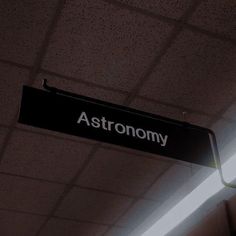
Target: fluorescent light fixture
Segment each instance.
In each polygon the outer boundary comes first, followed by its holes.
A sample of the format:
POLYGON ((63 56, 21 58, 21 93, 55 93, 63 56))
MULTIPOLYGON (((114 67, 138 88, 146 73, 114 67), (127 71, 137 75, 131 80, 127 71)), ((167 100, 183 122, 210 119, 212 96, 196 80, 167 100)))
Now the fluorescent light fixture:
MULTIPOLYGON (((225 187, 221 182, 220 177, 218 171, 215 172, 202 182, 202 183, 186 196, 176 205, 171 209, 155 223, 148 230, 141 235, 144 236, 157 236, 155 235, 161 236, 165 235, 182 222, 196 210, 208 199, 221 190, 225 187)), ((224 177, 227 182, 232 182, 236 177, 236 173, 235 169, 236 165, 236 155, 232 156, 222 167, 223 173, 224 173, 224 177)))

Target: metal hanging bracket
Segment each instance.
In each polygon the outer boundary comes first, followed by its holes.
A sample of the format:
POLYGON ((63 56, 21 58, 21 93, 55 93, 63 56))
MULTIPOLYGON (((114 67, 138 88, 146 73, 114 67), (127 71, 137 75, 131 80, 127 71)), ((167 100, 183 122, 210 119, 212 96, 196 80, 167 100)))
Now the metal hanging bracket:
POLYGON ((213 131, 209 129, 208 132, 209 132, 209 136, 211 137, 213 152, 214 159, 217 170, 218 169, 222 184, 227 187, 236 188, 236 185, 234 184, 229 183, 225 181, 223 174, 221 161, 219 151, 217 145, 216 137, 214 132, 213 131))
POLYGON ((60 90, 54 87, 48 86, 47 81, 47 79, 43 79, 42 81, 42 85, 44 89, 54 93, 58 93, 59 91, 60 90))

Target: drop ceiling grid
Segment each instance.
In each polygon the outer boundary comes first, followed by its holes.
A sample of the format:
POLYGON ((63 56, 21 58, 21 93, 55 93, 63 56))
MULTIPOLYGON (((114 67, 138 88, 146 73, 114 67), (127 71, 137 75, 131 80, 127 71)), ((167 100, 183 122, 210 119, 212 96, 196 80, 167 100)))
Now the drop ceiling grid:
MULTIPOLYGON (((173 33, 170 38, 170 42, 167 41, 167 42, 164 47, 163 52, 160 53, 156 58, 149 68, 149 69, 144 77, 138 82, 125 101, 125 103, 126 105, 131 103, 132 101, 137 95, 143 86, 149 78, 149 77, 152 73, 154 69, 162 57, 167 52, 169 47, 171 46, 174 41, 174 40, 179 34, 182 30, 181 26, 180 28, 176 27, 177 28, 173 31, 172 31, 173 33)), ((120 217, 117 222, 119 222, 119 219, 126 215, 124 214, 127 212, 133 207, 136 202, 137 204, 137 200, 135 201, 134 201, 130 208, 120 217)), ((108 234, 109 232, 115 226, 111 226, 104 235, 108 234)), ((187 20, 190 15, 191 17, 191 12, 189 15, 187 11, 186 14, 186 19, 184 20, 187 20)), ((194 11, 193 7, 191 10, 191 7, 189 11, 195 12, 194 11)), ((194 6, 197 7, 197 5, 194 6)), ((147 189, 146 193, 148 191, 147 189)))
MULTIPOLYGON (((25 84, 29 85, 33 84, 32 83, 36 78, 38 72, 41 66, 42 61, 45 53, 49 44, 49 40, 54 28, 55 27, 58 20, 59 20, 60 12, 62 9, 65 2, 66 1, 60 0, 56 4, 56 8, 55 12, 54 9, 50 9, 50 13, 52 21, 49 20, 48 25, 44 25, 45 31, 45 36, 39 44, 35 57, 32 68, 30 67, 28 79, 25 83, 25 84)), ((18 111, 16 111, 16 113, 12 120, 10 124, 9 130, 4 141, 3 146, 0 150, 0 163, 3 156, 9 141, 14 131, 15 126, 17 122, 18 111)), ((44 7, 46 7, 45 13, 49 10, 46 6, 48 5, 44 5, 44 7)), ((34 7, 35 2, 31 5, 34 7)), ((36 7, 35 6, 34 11, 38 8, 36 7)), ((53 2, 54 5, 56 2, 53 2)), ((29 26, 25 27, 27 28, 28 27, 29 29, 29 26)))
POLYGON ((153 99, 162 100, 172 103, 176 103, 190 108, 193 107, 206 113, 208 112, 214 116, 223 108, 231 103, 232 99, 235 99, 236 89, 235 79, 232 72, 234 72, 233 65, 236 59, 235 54, 236 50, 228 44, 224 44, 216 40, 210 40, 205 37, 199 36, 188 31, 184 31, 173 45, 171 50, 163 57, 162 63, 158 65, 158 66, 143 87, 140 92, 141 95, 149 97, 153 99))
MULTIPOLYGON (((41 48, 43 48, 40 54, 41 54, 41 58, 42 59, 38 60, 37 67, 38 68, 35 72, 35 68, 33 73, 31 73, 31 82, 33 78, 34 81, 36 77, 36 76, 38 73, 40 69, 40 65, 43 59, 43 57, 46 51, 47 47, 47 45, 45 45, 41 48)), ((50 34, 48 34, 47 38, 46 36, 47 40, 46 40, 47 42, 52 34, 52 31, 50 34)), ((53 18, 55 19, 58 17, 53 18)), ((12 125, 15 126, 15 125, 16 124, 12 125)), ((136 97, 136 94, 135 95, 136 97)))
POLYGON ((144 71, 155 54, 155 49, 158 50, 162 45, 172 27, 167 24, 162 23, 153 19, 142 16, 124 9, 120 9, 110 4, 104 3, 101 1, 88 1, 82 2, 72 1, 64 10, 64 14, 58 27, 52 39, 52 43, 43 64, 43 68, 73 77, 82 77, 86 80, 101 84, 115 87, 129 92, 135 84, 139 75, 144 71))
MULTIPOLYGON (((152 205, 152 210, 150 210, 150 213, 155 210, 158 205, 158 202, 154 201, 151 199, 145 196, 146 194, 155 184, 171 167, 173 165, 170 165, 151 182, 139 195, 138 197, 134 198, 132 202, 128 208, 121 214, 111 226, 110 225, 104 234, 105 235, 109 235, 110 231, 114 230, 113 229, 113 228, 122 226, 119 223, 125 216, 131 212, 132 212, 133 208, 141 201, 145 201, 152 205)), ((125 228, 130 232, 132 229, 132 227, 128 225, 123 226, 125 228)))

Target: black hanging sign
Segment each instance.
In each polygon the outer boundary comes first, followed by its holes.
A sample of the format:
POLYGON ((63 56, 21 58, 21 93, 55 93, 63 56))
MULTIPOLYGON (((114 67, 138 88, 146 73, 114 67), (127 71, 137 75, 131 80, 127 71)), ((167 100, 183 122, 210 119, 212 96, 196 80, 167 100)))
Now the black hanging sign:
POLYGON ((104 142, 114 144, 147 152, 161 155, 189 162, 207 166, 214 167, 214 160, 208 130, 200 127, 147 113, 125 107, 78 95, 71 96, 67 94, 58 93, 59 90, 55 89, 55 92, 50 92, 29 87, 24 85, 19 118, 20 123, 65 133, 104 142))

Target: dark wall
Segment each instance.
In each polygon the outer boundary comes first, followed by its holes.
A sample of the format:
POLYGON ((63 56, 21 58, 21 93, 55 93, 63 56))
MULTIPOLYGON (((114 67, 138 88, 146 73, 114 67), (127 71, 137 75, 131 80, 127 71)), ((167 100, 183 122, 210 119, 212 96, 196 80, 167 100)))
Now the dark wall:
POLYGON ((235 236, 236 234, 236 196, 235 196, 230 199, 230 200, 222 202, 203 219, 198 225, 194 226, 194 227, 191 232, 186 235, 188 236, 200 236, 198 235, 205 236, 235 236))

